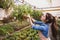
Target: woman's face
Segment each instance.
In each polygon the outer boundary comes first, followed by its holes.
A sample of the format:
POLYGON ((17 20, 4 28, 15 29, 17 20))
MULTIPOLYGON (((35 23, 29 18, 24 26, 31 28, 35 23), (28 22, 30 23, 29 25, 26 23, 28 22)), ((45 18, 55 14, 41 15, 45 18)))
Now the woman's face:
POLYGON ((41 16, 41 21, 45 21, 46 20, 46 16, 44 15, 41 16))

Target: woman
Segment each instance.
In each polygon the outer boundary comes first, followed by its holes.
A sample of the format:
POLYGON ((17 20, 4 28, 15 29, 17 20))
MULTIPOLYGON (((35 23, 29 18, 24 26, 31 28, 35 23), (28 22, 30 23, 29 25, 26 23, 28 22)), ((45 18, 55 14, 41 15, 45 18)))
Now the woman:
MULTIPOLYGON (((40 31, 38 32, 39 34, 40 39, 43 40, 51 40, 49 39, 48 39, 48 35, 49 27, 51 24, 51 29, 53 29, 54 31, 54 32, 52 31, 52 33, 54 33, 56 30, 55 31, 56 27, 55 28, 56 23, 55 18, 50 14, 48 13, 44 16, 43 14, 40 19, 41 19, 41 21, 37 21, 32 18, 29 16, 28 15, 30 22, 30 23, 33 29, 38 30, 40 31), (39 25, 36 25, 37 24, 39 25)), ((57 37, 55 36, 56 34, 56 32, 55 34, 53 34, 53 37, 57 37)))
MULTIPOLYGON (((52 40, 57 40, 57 33, 58 27, 56 21, 57 20, 54 16, 53 18, 52 22, 53 21, 50 25, 48 35, 49 33, 49 38, 52 40)), ((51 17, 48 17, 49 15, 52 16, 51 14, 47 13, 46 16, 47 18, 45 19, 49 19, 51 17)))

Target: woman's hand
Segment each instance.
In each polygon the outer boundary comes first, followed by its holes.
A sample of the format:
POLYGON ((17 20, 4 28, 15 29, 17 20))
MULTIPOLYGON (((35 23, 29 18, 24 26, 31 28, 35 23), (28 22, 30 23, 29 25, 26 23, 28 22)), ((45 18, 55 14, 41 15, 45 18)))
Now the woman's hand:
POLYGON ((37 21, 31 17, 30 17, 29 13, 27 16, 29 19, 30 20, 33 22, 37 21))
POLYGON ((29 14, 27 16, 31 25, 33 25, 32 19, 29 14))
POLYGON ((30 18, 30 14, 28 14, 27 17, 30 18))
POLYGON ((32 18, 31 19, 34 23, 36 20, 32 18))

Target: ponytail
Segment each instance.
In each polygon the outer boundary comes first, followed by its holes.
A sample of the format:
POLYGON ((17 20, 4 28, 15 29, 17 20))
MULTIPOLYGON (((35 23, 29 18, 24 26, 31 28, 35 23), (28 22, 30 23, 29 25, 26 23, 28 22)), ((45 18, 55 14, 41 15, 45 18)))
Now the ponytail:
POLYGON ((55 17, 53 16, 49 13, 47 13, 46 16, 46 23, 47 23, 51 24, 51 28, 52 36, 53 36, 55 40, 57 40, 56 35, 57 37, 57 32, 56 28, 57 30, 57 25, 55 17))
POLYGON ((55 17, 53 17, 51 25, 52 35, 56 40, 57 40, 56 35, 57 37, 57 32, 56 28, 57 26, 55 17))

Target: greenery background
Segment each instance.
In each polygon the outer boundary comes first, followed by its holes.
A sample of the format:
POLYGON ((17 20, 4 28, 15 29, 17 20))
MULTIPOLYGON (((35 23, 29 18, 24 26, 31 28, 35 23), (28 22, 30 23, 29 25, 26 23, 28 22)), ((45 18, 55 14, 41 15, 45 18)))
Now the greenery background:
MULTIPOLYGON (((31 7, 31 6, 25 4, 23 5, 17 5, 19 6, 14 5, 14 4, 13 0, 0 0, 0 8, 6 9, 8 11, 9 8, 13 8, 13 10, 10 16, 9 17, 4 19, 5 20, 0 21, 1 23, 0 24, 2 23, 4 25, 0 25, 0 33, 0 37, 4 37, 0 39, 5 40, 39 40, 38 31, 39 30, 33 30, 31 27, 29 22, 27 22, 24 16, 25 15, 30 14, 31 16, 32 17, 37 20, 40 20, 40 18, 42 14, 42 12, 38 10, 33 10, 31 7), (15 18, 15 19, 14 20, 14 18, 15 18), (7 23, 7 21, 8 21, 8 22, 7 23)), ((60 24, 60 21, 57 22, 60 24)), ((60 27, 60 26, 59 25, 59 27, 60 27)))

